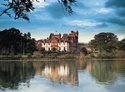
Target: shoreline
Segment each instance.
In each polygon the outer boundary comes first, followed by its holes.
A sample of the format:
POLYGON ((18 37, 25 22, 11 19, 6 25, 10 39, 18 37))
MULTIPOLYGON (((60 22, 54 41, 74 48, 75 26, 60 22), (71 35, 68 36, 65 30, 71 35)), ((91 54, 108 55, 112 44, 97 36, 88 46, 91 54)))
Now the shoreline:
POLYGON ((0 61, 30 61, 28 62, 32 61, 30 62, 41 61, 53 61, 51 62, 58 61, 65 61, 63 60, 70 61, 77 61, 75 60, 82 61, 125 61, 125 58, 113 58, 107 59, 109 58, 102 58, 104 59, 100 58, 85 58, 81 59, 77 58, 0 58, 0 61))

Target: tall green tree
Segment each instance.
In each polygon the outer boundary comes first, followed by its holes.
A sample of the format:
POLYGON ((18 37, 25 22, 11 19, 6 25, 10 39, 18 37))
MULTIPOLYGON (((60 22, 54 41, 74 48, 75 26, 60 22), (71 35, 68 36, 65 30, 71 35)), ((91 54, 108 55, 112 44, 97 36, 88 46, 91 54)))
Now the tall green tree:
POLYGON ((23 34, 17 29, 13 28, 9 29, 6 29, 2 31, 0 31, 0 54, 8 54, 6 55, 13 54, 19 54, 32 53, 35 49, 36 48, 35 45, 35 39, 31 39, 31 35, 28 35, 31 33, 23 34))
POLYGON ((125 38, 120 41, 119 42, 119 50, 125 51, 125 38))
POLYGON ((100 53, 105 52, 113 52, 116 48, 116 44, 118 41, 117 35, 113 34, 115 33, 105 32, 101 32, 103 33, 100 33, 94 36, 94 39, 90 41, 89 45, 93 48, 96 49, 98 49, 100 53))

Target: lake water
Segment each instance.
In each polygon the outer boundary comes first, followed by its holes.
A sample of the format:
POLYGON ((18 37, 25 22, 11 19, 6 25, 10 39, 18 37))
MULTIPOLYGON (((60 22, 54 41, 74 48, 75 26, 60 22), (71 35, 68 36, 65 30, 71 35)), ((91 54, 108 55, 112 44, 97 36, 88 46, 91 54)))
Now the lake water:
POLYGON ((124 92, 125 88, 125 61, 84 61, 80 60, 74 61, 65 61, 59 60, 61 61, 45 62, 24 62, 4 61, 0 61, 0 92, 124 92))

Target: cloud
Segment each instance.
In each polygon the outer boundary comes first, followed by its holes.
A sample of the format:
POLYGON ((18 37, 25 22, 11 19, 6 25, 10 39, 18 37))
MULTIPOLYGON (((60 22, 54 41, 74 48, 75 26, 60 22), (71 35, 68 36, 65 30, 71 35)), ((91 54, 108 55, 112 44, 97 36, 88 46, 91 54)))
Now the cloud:
POLYGON ((125 17, 125 0, 108 0, 105 5, 107 7, 115 9, 118 16, 119 15, 121 17, 125 17))
POLYGON ((122 27, 118 29, 114 32, 118 34, 124 35, 124 37, 125 39, 125 37, 124 33, 125 35, 125 28, 123 27, 122 27))
POLYGON ((49 5, 53 3, 54 2, 56 1, 54 0, 45 0, 47 1, 43 0, 38 0, 38 2, 36 1, 33 2, 35 8, 38 9, 44 8, 49 5))
POLYGON ((41 8, 43 8, 47 5, 49 4, 47 3, 43 0, 39 0, 39 2, 35 1, 33 2, 34 6, 36 9, 41 8))
POLYGON ((98 13, 103 14, 108 14, 112 12, 112 10, 110 9, 105 8, 102 8, 94 10, 98 13))
POLYGON ((125 0, 108 0, 106 4, 106 7, 110 7, 119 8, 125 8, 125 0))
POLYGON ((125 26, 125 18, 113 17, 111 18, 106 19, 108 20, 104 20, 109 23, 116 24, 121 26, 125 26))
POLYGON ((72 20, 74 21, 69 21, 67 24, 71 26, 86 27, 94 27, 102 24, 99 22, 92 21, 86 20, 80 21, 82 20, 72 20))
POLYGON ((118 15, 122 17, 125 17, 125 9, 123 8, 121 8, 117 10, 118 15))
POLYGON ((65 15, 66 17, 67 12, 66 12, 64 7, 59 3, 57 2, 54 3, 45 7, 45 11, 53 18, 58 18, 56 19, 63 18, 65 15))
POLYGON ((58 0, 46 0, 46 2, 43 1, 45 0, 41 0, 41 2, 39 3, 35 3, 36 9, 35 11, 37 11, 37 13, 43 13, 49 15, 48 17, 51 17, 55 19, 61 19, 65 17, 65 18, 69 17, 68 18, 77 14, 78 16, 79 12, 82 12, 86 9, 88 9, 88 7, 84 5, 84 3, 78 0, 77 2, 71 5, 73 10, 73 14, 71 14, 67 11, 66 10, 63 4, 58 2, 58 0))
MULTIPOLYGON (((64 32, 67 30, 73 30, 77 29, 81 31, 80 39, 82 42, 82 39, 88 39, 87 41, 89 41, 94 34, 99 32, 106 31, 115 32, 120 35, 122 39, 123 36, 121 36, 125 34, 125 0, 77 0, 77 2, 73 4, 72 3, 73 14, 69 14, 65 9, 65 8, 62 4, 58 3, 58 0, 46 0, 46 2, 43 1, 45 0, 39 0, 40 2, 39 3, 35 2, 34 4, 35 6, 35 11, 33 11, 30 15, 29 13, 30 23, 21 19, 17 20, 16 21, 12 19, 5 15, 4 17, 4 15, 0 17, 0 30, 13 27, 21 29, 23 32, 27 32, 29 31, 34 35, 32 36, 38 39, 39 38, 44 37, 48 34, 52 32, 55 32, 55 30, 58 30, 58 32, 64 32), (91 33, 91 37, 90 35, 91 33), (83 37, 84 34, 84 38, 83 37)), ((1 7, 0 10, 1 11, 4 7, 1 7)))
POLYGON ((98 25, 96 26, 99 28, 104 28, 109 26, 108 23, 104 22, 103 22, 98 25))
POLYGON ((114 26, 112 25, 116 26, 116 25, 120 27, 123 26, 121 27, 125 27, 125 18, 123 17, 113 16, 109 16, 111 17, 101 18, 95 20, 103 23, 101 24, 104 26, 114 26))

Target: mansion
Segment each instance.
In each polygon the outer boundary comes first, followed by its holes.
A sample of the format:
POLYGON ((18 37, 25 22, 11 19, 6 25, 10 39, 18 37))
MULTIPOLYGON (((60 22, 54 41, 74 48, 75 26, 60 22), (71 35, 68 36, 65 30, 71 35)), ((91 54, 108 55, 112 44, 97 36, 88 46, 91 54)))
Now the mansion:
POLYGON ((77 50, 78 44, 78 35, 79 35, 78 31, 74 32, 76 31, 72 31, 68 34, 66 34, 66 33, 62 35, 61 34, 57 34, 51 33, 49 37, 47 39, 43 39, 36 41, 36 46, 38 50, 40 50, 44 49, 46 51, 59 51, 63 52, 61 51, 71 52, 75 52, 77 50))

